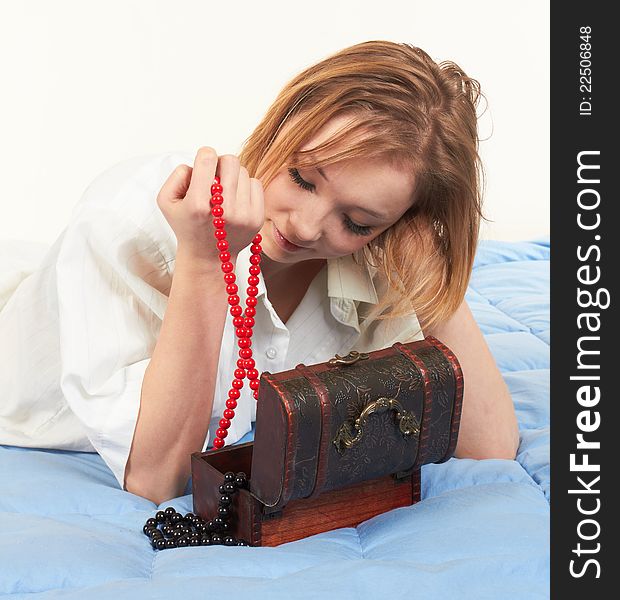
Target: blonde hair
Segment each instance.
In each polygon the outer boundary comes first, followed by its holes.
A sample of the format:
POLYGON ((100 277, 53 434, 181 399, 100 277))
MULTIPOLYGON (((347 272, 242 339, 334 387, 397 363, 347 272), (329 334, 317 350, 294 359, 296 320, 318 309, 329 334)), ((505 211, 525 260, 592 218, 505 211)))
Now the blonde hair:
POLYGON ((385 41, 367 41, 344 49, 307 68, 287 83, 242 148, 240 162, 267 187, 287 160, 299 168, 322 166, 357 157, 385 160, 397 168, 411 169, 416 177, 411 206, 399 220, 352 256, 359 266, 364 261, 383 272, 387 282, 386 292, 365 320, 394 318, 416 312, 425 328, 443 321, 453 314, 463 301, 471 273, 478 239, 481 213, 482 166, 479 158, 476 108, 481 94, 478 82, 468 77, 458 65, 449 61, 436 63, 423 50, 408 44, 385 41), (313 150, 299 151, 300 147, 333 117, 351 114, 352 120, 337 134, 313 150), (278 135, 285 125, 286 135, 278 135))

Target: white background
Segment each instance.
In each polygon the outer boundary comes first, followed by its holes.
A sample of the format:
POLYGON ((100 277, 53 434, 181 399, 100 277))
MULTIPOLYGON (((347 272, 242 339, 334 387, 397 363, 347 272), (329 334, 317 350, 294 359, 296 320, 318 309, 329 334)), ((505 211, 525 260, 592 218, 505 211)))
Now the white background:
POLYGON ((0 0, 0 238, 53 242, 65 226, 72 209, 91 180, 102 171, 125 158, 173 150, 194 151, 201 145, 213 146, 219 154, 237 153, 285 83, 302 69, 347 46, 374 38, 409 43, 425 49, 435 60, 454 60, 467 74, 479 80, 489 105, 480 121, 481 151, 487 175, 485 214, 494 221, 483 226, 482 238, 513 240, 533 239, 549 233, 549 2, 530 0, 509 3, 493 1, 344 0, 215 2, 195 0, 0 0))

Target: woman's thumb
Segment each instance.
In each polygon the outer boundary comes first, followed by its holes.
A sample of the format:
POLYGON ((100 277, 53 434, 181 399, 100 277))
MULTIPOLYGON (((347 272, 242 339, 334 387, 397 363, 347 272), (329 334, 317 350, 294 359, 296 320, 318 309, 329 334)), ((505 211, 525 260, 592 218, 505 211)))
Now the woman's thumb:
POLYGON ((184 199, 191 181, 192 169, 189 165, 182 164, 177 166, 164 183, 158 195, 167 202, 176 202, 184 199))

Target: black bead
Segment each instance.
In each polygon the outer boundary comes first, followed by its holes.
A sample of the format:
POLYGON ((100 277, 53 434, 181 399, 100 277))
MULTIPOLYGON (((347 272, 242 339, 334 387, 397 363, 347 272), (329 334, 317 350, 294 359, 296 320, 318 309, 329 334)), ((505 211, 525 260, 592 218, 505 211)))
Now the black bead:
POLYGON ((207 532, 207 525, 203 522, 196 524, 196 529, 199 533, 203 533, 207 532))
POLYGON ((232 513, 231 509, 228 507, 224 506, 220 506, 217 512, 218 516, 224 518, 224 519, 229 518, 232 513))
POLYGON ((246 474, 247 473, 240 471, 242 472, 237 472, 236 477, 240 477, 246 480, 246 482, 248 478, 246 474))
POLYGON ((174 530, 174 531, 171 537, 174 539, 178 539, 177 540, 183 537, 188 534, 185 531, 181 530, 174 530))
POLYGON ((234 537, 230 535, 229 535, 224 538, 224 545, 228 546, 232 546, 236 545, 236 541, 234 537))
POLYGON ((226 506, 230 505, 232 501, 232 497, 231 496, 227 494, 222 494, 218 502, 219 506, 226 506))
POLYGON ((235 473, 231 471, 224 473, 224 478, 225 482, 230 482, 234 481, 235 477, 235 473))
POLYGON ((145 524, 143 528, 143 533, 148 536, 150 536, 152 531, 154 528, 154 527, 147 524, 145 524))
POLYGON ((248 543, 246 541, 239 539, 236 543, 237 546, 248 546, 248 543))
POLYGON ((220 527, 220 532, 226 532, 230 530, 230 523, 226 521, 224 521, 220 527))
POLYGON ((219 534, 216 533, 211 536, 212 544, 213 545, 221 545, 223 541, 222 538, 223 537, 219 534))
POLYGON ((227 484, 221 484, 218 489, 220 494, 226 494, 225 485, 227 484))
POLYGON ((164 537, 161 531, 159 530, 155 530, 150 537, 154 540, 160 539, 164 539, 164 537))
POLYGON ((216 531, 220 529, 223 523, 225 522, 223 518, 218 516, 219 517, 216 517, 212 520, 213 526, 216 531))
POLYGON ((177 541, 173 539, 169 539, 165 541, 165 549, 177 548, 177 541))
POLYGON ((229 482, 224 484, 224 490, 226 494, 232 494, 236 492, 237 491, 237 487, 235 483, 233 482, 229 482))
POLYGON ((191 546, 199 546, 201 545, 200 538, 191 538, 189 544, 191 546))
POLYGON ((170 517, 177 512, 176 511, 174 508, 175 507, 167 507, 164 511, 164 512, 167 517, 170 517))
POLYGON ((201 543, 200 545, 204 546, 208 546, 212 545, 212 540, 210 535, 204 535, 199 539, 201 539, 201 543))
POLYGON ((186 547, 190 545, 190 543, 188 539, 184 537, 181 537, 177 542, 177 547, 186 547))
POLYGON ((247 484, 247 480, 245 477, 238 474, 235 479, 234 481, 238 488, 246 488, 247 484))
POLYGON ((149 526, 153 527, 157 526, 157 520, 154 518, 149 518, 148 520, 147 518, 146 525, 149 526))
POLYGON ((156 514, 155 518, 158 524, 159 523, 163 523, 166 521, 167 517, 167 515, 163 512, 165 511, 158 511, 156 514))
POLYGON ((175 530, 176 529, 172 526, 168 524, 167 524, 163 526, 162 529, 163 534, 167 536, 172 535, 172 534, 175 530))
POLYGON ((158 539, 155 543, 158 550, 162 550, 166 548, 166 540, 162 539, 158 539))
POLYGON ((172 524, 176 524, 182 521, 183 521, 183 516, 178 513, 174 513, 169 519, 172 524))
POLYGON ((189 512, 185 514, 184 518, 185 520, 189 520, 196 515, 193 514, 195 513, 189 512))

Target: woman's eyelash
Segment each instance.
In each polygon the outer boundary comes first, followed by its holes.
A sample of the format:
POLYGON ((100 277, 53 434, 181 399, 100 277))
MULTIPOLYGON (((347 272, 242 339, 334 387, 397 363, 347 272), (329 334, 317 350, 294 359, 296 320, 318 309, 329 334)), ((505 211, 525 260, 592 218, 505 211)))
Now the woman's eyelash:
MULTIPOLYGON (((305 181, 301 176, 296 168, 288 168, 288 171, 291 178, 298 186, 307 191, 314 192, 315 188, 314 184, 305 181)), ((361 236, 369 235, 372 231, 372 227, 368 226, 362 226, 355 223, 347 216, 345 215, 344 219, 346 227, 352 232, 361 236)))
POLYGON ((303 189, 309 191, 313 192, 315 190, 315 186, 305 181, 301 176, 296 168, 289 168, 288 171, 293 181, 303 189))

